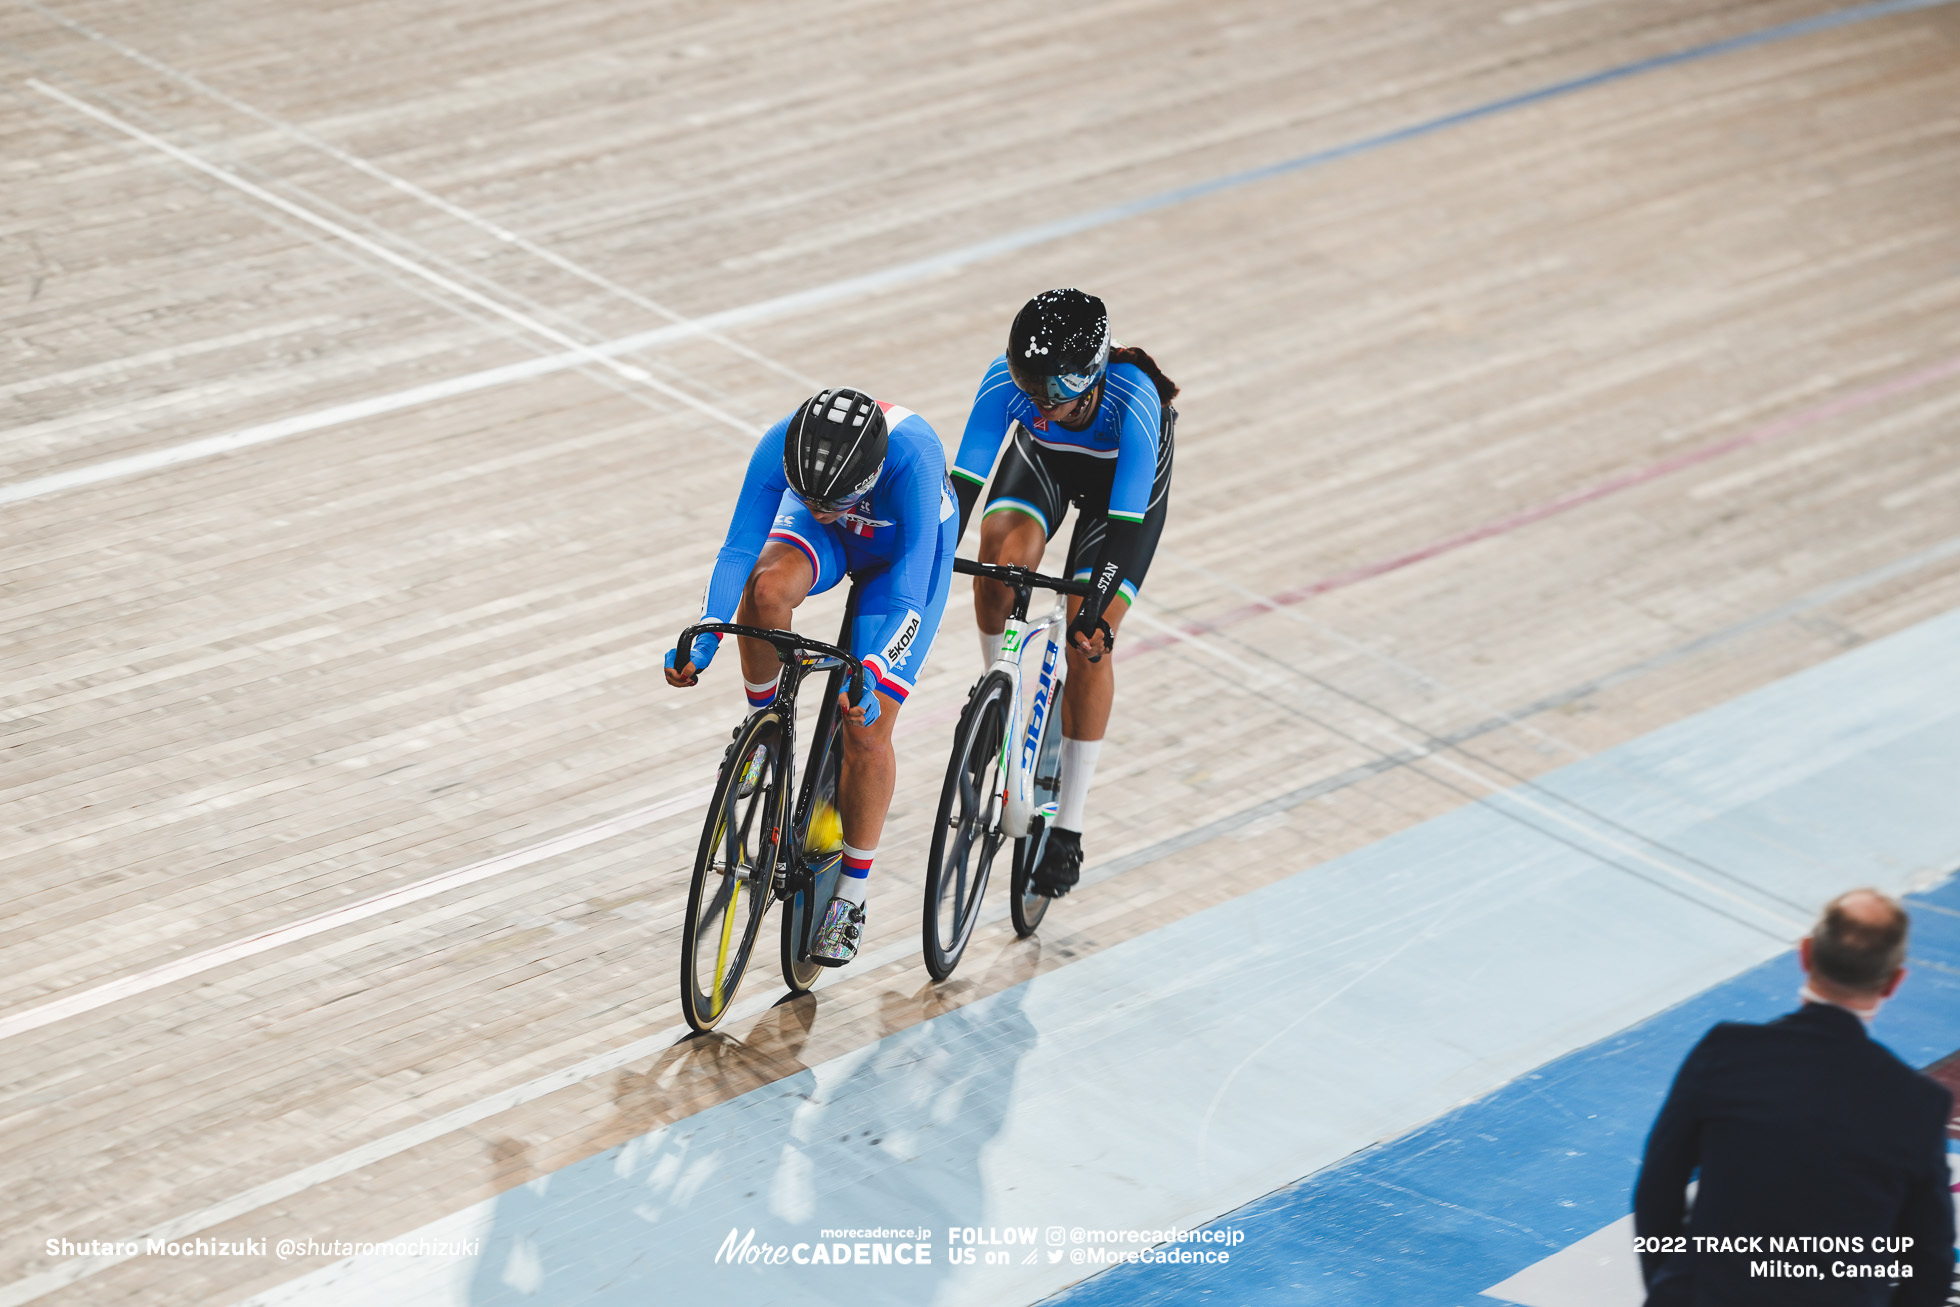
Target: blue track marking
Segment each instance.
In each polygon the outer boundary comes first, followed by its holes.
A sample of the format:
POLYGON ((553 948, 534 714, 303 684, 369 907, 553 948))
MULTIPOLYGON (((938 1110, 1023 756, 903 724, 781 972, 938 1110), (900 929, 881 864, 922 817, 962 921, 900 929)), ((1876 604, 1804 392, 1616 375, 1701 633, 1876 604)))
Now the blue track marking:
MULTIPOLYGON (((1214 1302, 1454 1307, 1515 1301, 1480 1292, 1627 1216, 1645 1139, 1676 1070, 1696 1041, 1717 1020, 1763 1021, 1793 1009, 1802 976, 1792 951, 1611 1038, 1569 1055, 1440 1120, 1223 1217, 1218 1225, 1245 1231, 1227 1275, 1213 1268, 1119 1267, 1049 1301, 1068 1307, 1214 1302)), ((1910 1063, 1924 1067, 1960 1049, 1960 879, 1907 900, 1914 917, 1910 973, 1898 996, 1879 1014, 1872 1033, 1910 1063)), ((1617 1307, 1612 1288, 1631 1289, 1630 1307, 1641 1302, 1636 1279, 1620 1278, 1539 1298, 1548 1307, 1617 1307)))
MULTIPOLYGON (((481 1255, 447 1261, 352 1258, 255 1300, 264 1304, 631 1304, 696 1296, 722 1303, 1029 1303, 1095 1273, 1086 1248, 1014 1245, 1010 1263, 954 1263, 952 1231, 1198 1227, 1292 1185, 1307 1207, 1278 1209, 1261 1233, 1274 1265, 1249 1241, 1209 1283, 1234 1303, 1299 1293, 1293 1232, 1346 1212, 1361 1225, 1318 1247, 1325 1273, 1346 1276, 1327 1302, 1461 1302, 1613 1218, 1652 1094, 1601 1110, 1584 1079, 1518 1080, 1602 1039, 1608 1081, 1660 1085, 1702 1016, 1619 1047, 1613 1037, 1746 972, 1768 976, 1752 1010, 1772 1011, 1793 982, 1756 969, 1784 955, 1822 901, 1850 885, 1926 883, 1960 863, 1950 777, 1960 773, 1960 611, 1875 642, 1703 713, 727 1101, 415 1231, 413 1239, 481 1239, 481 1255), (1421 1166, 1481 1141, 1427 1134, 1375 1154, 1414 1167, 1383 1180, 1341 1162, 1488 1095, 1574 1129, 1611 1112, 1618 1144, 1571 1149, 1490 1130, 1499 1162, 1431 1180, 1421 1166), (925 1229, 934 1252, 925 1266, 716 1265, 716 1251, 731 1232, 786 1249, 825 1241, 824 1228, 925 1229), (1503 1177, 1548 1166, 1564 1177, 1546 1215, 1538 1186, 1503 1177), (1354 1280, 1356 1266, 1404 1276, 1386 1297, 1354 1280), (1354 1185, 1326 1201, 1317 1184, 1354 1185), (1430 1225, 1396 1224, 1418 1207, 1430 1225)), ((778 1009, 760 1033, 792 1060, 819 1006, 778 1009)), ((713 1041, 681 1044, 643 1077, 649 1087, 717 1055, 713 1041)), ((1939 959, 1945 937, 1922 921, 1921 956, 1939 959)), ((632 1120, 637 1090, 621 1077, 620 1118, 632 1120)), ((1080 1288, 1131 1302, 1143 1288, 1080 1288)))
POLYGON ((0 506, 109 480, 163 469, 293 436, 539 377, 577 366, 596 356, 614 358, 716 331, 760 323, 955 273, 972 265, 1240 187, 1311 168, 1649 72, 1849 25, 1949 4, 1956 0, 1883 0, 1784 24, 1551 84, 1402 127, 1250 169, 1025 228, 934 255, 613 339, 585 350, 529 360, 201 440, 0 486, 0 506))
POLYGON ((607 344, 607 353, 628 352, 693 334, 759 322, 953 273, 974 264, 1271 179, 1303 171, 1638 76, 1724 55, 1869 21, 1949 5, 1956 0, 1881 0, 1779 25, 1553 83, 1411 124, 1267 164, 1016 230, 969 245, 877 271, 706 315, 692 322, 654 329, 607 344))
POLYGON ((1835 11, 1572 78, 1402 127, 1243 171, 1173 189, 1066 220, 1068 233, 1142 215, 1178 204, 1323 165, 1611 83, 1697 61, 1876 19, 1946 5, 1954 0, 1882 0, 1876 3, 1835 11))

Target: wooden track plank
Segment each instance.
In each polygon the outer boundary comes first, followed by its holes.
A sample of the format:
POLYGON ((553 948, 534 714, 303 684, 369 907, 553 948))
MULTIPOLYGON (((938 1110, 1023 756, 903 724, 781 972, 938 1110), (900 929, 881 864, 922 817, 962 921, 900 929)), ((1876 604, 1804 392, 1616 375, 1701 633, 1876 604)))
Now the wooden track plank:
MULTIPOLYGON (((1955 15, 1935 10, 1659 72, 1121 224, 828 311, 744 328, 741 343, 805 376, 850 379, 922 411, 950 441, 1014 305, 1043 284, 1089 285, 1186 387, 1172 525, 1132 626, 1217 619, 1263 595, 1384 559, 1957 355, 1955 15)), ((516 847, 706 783, 736 710, 728 674, 693 696, 659 685, 661 644, 690 613, 744 456, 742 437, 645 386, 567 372, 4 510, 5 768, 9 1006, 34 1002, 516 847)), ((642 299, 700 313, 756 300, 1822 9, 1819 4, 1349 5, 1276 15, 1259 6, 1106 5, 1069 20, 1048 45, 1017 39, 1043 8, 852 3, 796 24, 756 5, 344 7, 292 12, 231 0, 187 24, 105 3, 58 7, 273 115, 546 244, 613 286, 595 285, 29 9, 0 17, 0 59, 296 200, 359 218, 360 230, 591 342, 660 323, 642 299)), ((927 986, 915 958, 845 976, 817 996, 404 1153, 226 1227, 381 1237, 977 997, 1702 708, 1960 603, 1960 564, 1936 564, 1469 737, 1434 759, 1390 756, 1582 687, 1951 536, 1959 463, 1951 383, 1877 400, 1684 473, 1129 663, 1091 813, 1092 867, 1322 780, 1345 784, 1078 892, 1032 943, 987 929, 950 987, 927 986)), ((692 814, 19 1037, 0 1069, 10 1219, 0 1279, 41 1268, 43 1237, 132 1232, 674 1022, 678 899, 698 828, 692 814)), ((22 478, 516 361, 552 348, 378 271, 376 264, 23 90, 0 108, 0 133, 29 185, 0 228, 43 280, 1 317, 18 366, 0 378, 0 481, 22 478)), ((902 776, 874 887, 873 946, 915 938, 923 852, 951 717, 975 667, 962 594, 902 722, 902 776)), ((797 402, 805 383, 719 345, 693 341, 632 360, 758 427, 797 402)), ((125 1265, 48 1300, 223 1301, 306 1268, 148 1262, 125 1265)))

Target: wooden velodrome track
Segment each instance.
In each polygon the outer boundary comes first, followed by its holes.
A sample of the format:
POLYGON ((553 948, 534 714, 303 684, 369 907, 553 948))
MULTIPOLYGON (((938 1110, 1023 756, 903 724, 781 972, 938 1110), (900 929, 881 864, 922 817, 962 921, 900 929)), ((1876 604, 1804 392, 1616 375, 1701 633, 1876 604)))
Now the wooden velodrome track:
POLYGON ((757 1085, 1718 702, 1960 603, 1960 222, 1960 6, 1901 13, 1651 70, 991 254, 980 243, 1829 10, 1820 0, 1400 0, 1392 4, 658 4, 197 5, 7 0, 0 8, 0 296, 6 914, 0 922, 0 1301, 224 1303, 329 1260, 51 1257, 44 1242, 174 1234, 381 1239, 757 1085), (992 927, 947 986, 928 984, 915 944, 924 847, 953 715, 978 663, 963 586, 900 728, 901 784, 873 878, 870 958, 799 1003, 744 1014, 719 1037, 676 1044, 676 938, 700 802, 741 700, 731 666, 689 694, 662 685, 660 654, 695 606, 753 436, 819 384, 851 383, 920 411, 950 443, 1021 299, 1057 283, 1090 287, 1185 388, 1171 526, 1127 635, 1119 702, 1085 832, 1091 879, 1030 943, 992 927), (439 892, 363 908, 379 895, 476 865, 439 892), (658 329, 759 304, 707 336, 658 329))

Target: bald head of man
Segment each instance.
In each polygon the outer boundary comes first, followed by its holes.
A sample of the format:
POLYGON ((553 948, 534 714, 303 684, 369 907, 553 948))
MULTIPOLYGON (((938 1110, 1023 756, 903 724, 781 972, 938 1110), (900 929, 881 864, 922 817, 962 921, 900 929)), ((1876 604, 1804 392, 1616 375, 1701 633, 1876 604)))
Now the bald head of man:
POLYGON ((1894 993, 1903 979, 1909 919, 1899 902, 1878 890, 1866 888, 1849 891, 1832 900, 1799 950, 1809 989, 1820 1000, 1868 1014, 1894 993))

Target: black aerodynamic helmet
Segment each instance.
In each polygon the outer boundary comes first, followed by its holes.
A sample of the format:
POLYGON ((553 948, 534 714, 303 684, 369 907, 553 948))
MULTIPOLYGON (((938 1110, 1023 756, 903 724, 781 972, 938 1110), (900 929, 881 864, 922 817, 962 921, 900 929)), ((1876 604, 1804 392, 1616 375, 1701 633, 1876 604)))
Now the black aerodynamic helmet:
POLYGON ((883 411, 874 399, 851 388, 820 391, 804 403, 791 418, 784 440, 784 470, 790 488, 808 505, 820 513, 846 510, 872 488, 881 472, 888 445, 888 430, 883 411))
POLYGON ((1108 362, 1109 338, 1107 314, 1102 300, 1072 287, 1045 291, 1028 301, 1014 319, 1005 356, 1013 382, 1029 396, 1050 407, 1064 404, 1089 391, 1101 378, 1108 362))

